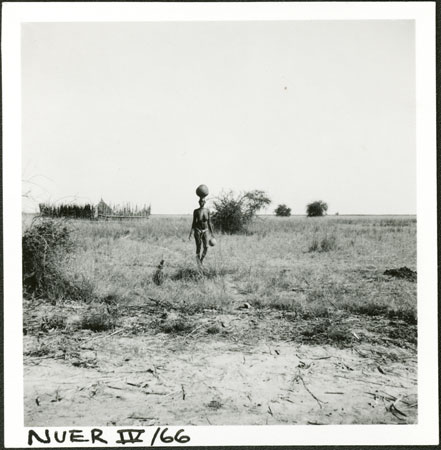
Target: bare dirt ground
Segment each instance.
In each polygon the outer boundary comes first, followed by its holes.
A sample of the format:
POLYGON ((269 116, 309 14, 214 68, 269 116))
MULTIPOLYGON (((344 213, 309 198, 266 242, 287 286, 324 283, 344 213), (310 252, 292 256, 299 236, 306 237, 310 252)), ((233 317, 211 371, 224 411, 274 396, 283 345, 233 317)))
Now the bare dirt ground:
MULTIPOLYGON (((417 362, 415 348, 400 348, 390 343, 359 343, 355 337, 352 344, 343 348, 327 345, 312 345, 289 340, 289 336, 295 337, 294 325, 284 332, 285 339, 258 339, 262 334, 259 324, 271 328, 271 323, 280 320, 276 314, 261 321, 254 311, 245 311, 238 316, 219 316, 205 321, 206 327, 176 336, 165 334, 130 335, 129 327, 97 335, 83 331, 76 336, 76 347, 49 357, 25 356, 25 414, 27 426, 57 426, 80 425, 84 426, 147 425, 288 424, 417 423, 417 362), (205 332, 215 319, 224 330, 214 335, 205 332)), ((35 345, 35 337, 26 337, 27 346, 35 345)), ((54 335, 52 339, 70 339, 64 336, 54 335)))

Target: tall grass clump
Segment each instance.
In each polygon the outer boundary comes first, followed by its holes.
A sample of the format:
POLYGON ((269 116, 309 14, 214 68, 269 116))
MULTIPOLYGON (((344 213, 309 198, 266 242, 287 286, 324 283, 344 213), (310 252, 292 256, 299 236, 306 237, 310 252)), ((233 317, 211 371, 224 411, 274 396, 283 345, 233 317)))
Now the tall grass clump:
POLYGON ((53 291, 59 277, 59 265, 66 256, 73 248, 73 243, 71 237, 70 230, 67 224, 63 222, 49 219, 34 222, 24 233, 22 238, 23 274, 23 285, 25 293, 29 296, 33 295, 38 297, 49 296, 53 291))
POLYGON ((326 235, 320 238, 316 235, 315 235, 309 245, 308 252, 328 252, 337 249, 337 239, 335 235, 326 235))
POLYGON ((85 279, 75 279, 68 277, 64 268, 68 258, 75 248, 71 227, 65 221, 42 218, 33 222, 30 227, 26 229, 22 237, 22 277, 24 294, 25 298, 42 298, 54 301, 61 298, 79 299, 84 300, 89 298, 93 289, 91 284, 85 279))

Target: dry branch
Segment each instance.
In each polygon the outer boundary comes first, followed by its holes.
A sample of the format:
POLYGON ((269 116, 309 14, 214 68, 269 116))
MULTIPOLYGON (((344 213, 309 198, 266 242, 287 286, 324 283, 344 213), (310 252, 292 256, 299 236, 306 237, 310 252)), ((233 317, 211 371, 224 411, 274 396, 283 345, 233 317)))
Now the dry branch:
POLYGON ((82 345, 83 346, 84 344, 95 340, 107 338, 120 333, 125 330, 121 329, 119 329, 114 332, 107 335, 103 335, 92 338, 83 342, 82 345))
POLYGON ((375 381, 369 381, 358 378, 352 377, 348 377, 341 375, 336 374, 333 376, 337 377, 342 378, 353 381, 358 381, 369 384, 373 384, 381 386, 386 386, 398 388, 402 388, 404 386, 400 386, 383 383, 373 382, 375 381))
POLYGON ((156 417, 148 417, 136 416, 132 414, 127 418, 132 419, 133 419, 145 421, 150 420, 160 420, 156 417))
POLYGON ((320 408, 322 408, 322 404, 326 404, 327 403, 317 398, 310 390, 307 386, 301 374, 297 374, 293 381, 296 381, 301 380, 304 387, 309 394, 315 399, 318 404, 320 408))

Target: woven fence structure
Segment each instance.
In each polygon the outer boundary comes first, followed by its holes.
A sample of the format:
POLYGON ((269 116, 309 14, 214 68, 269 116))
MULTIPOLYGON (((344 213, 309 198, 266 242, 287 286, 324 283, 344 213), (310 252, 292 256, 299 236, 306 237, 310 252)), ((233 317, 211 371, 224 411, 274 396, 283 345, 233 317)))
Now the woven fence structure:
POLYGON ((110 206, 101 199, 97 205, 87 204, 83 205, 73 204, 60 204, 56 205, 45 203, 39 203, 40 216, 44 217, 59 218, 81 219, 98 220, 113 220, 136 219, 145 219, 149 217, 151 213, 151 206, 137 207, 139 206, 129 204, 110 206))

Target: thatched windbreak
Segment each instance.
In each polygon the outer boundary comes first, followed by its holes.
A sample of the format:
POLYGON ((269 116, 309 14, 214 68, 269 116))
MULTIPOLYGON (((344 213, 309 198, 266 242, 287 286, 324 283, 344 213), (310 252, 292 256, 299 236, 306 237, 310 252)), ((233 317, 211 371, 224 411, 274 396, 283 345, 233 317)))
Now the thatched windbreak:
POLYGON ((73 204, 65 204, 53 205, 44 203, 39 203, 39 208, 41 217, 62 218, 85 219, 93 219, 95 215, 95 207, 90 204, 81 205, 73 204))
POLYGON ((91 204, 80 205, 78 204, 60 204, 56 205, 45 203, 39 203, 40 216, 51 218, 89 219, 89 220, 102 218, 106 219, 139 218, 146 218, 150 216, 151 212, 151 206, 147 206, 145 205, 141 207, 128 203, 121 205, 108 205, 102 199, 96 206, 91 204))

